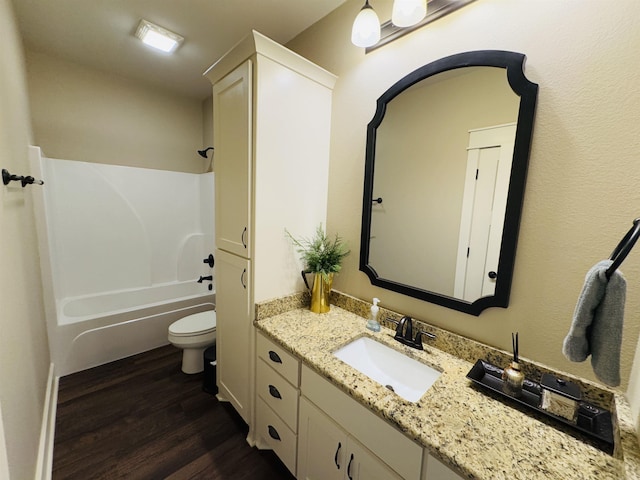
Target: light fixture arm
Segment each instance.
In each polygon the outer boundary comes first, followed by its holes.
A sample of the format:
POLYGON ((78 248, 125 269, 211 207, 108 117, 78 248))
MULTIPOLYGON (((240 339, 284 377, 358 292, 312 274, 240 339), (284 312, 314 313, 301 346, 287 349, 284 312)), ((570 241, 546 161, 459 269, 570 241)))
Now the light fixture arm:
POLYGON ((208 147, 202 150, 198 150, 197 153, 204 158, 208 158, 207 156, 207 152, 210 150, 214 150, 214 147, 208 147))

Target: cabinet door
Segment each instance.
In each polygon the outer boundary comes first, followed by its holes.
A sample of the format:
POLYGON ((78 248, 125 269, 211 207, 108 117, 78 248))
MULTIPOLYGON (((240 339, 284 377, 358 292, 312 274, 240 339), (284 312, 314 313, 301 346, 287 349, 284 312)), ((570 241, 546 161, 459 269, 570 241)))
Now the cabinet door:
POLYGON ((303 480, 321 480, 330 479, 353 480, 403 480, 383 462, 342 429, 325 414, 302 396, 300 403, 298 458, 298 473, 297 478, 303 480))
POLYGON ((340 480, 345 477, 347 465, 346 449, 347 435, 323 413, 310 403, 306 398, 302 397, 300 404, 298 452, 298 467, 297 478, 301 480, 340 480))
POLYGON ((219 398, 224 401, 229 401, 247 423, 249 423, 250 407, 250 385, 251 343, 250 284, 249 280, 250 264, 247 260, 217 249, 216 256, 216 272, 217 352, 217 374, 219 393, 219 398))
POLYGON ((346 479, 351 480, 401 480, 403 479, 377 457, 364 447, 352 437, 349 437, 348 448, 348 454, 346 475, 346 479))
POLYGON ((463 477, 459 475, 439 461, 430 455, 426 454, 426 465, 423 471, 422 480, 463 480, 463 477))
POLYGON ((251 230, 252 142, 252 83, 251 78, 252 66, 251 61, 247 60, 213 86, 214 132, 214 154, 215 189, 216 247, 246 258, 251 258, 250 244, 251 230))

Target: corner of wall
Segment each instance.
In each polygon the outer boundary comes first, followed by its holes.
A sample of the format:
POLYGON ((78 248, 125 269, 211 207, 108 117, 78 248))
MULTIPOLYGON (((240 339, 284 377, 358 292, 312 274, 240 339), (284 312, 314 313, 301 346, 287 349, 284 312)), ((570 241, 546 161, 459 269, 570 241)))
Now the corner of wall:
POLYGON ((35 480, 51 480, 52 474, 54 439, 58 392, 59 379, 55 374, 54 364, 52 362, 50 365, 45 401, 43 411, 39 445, 36 468, 35 480))

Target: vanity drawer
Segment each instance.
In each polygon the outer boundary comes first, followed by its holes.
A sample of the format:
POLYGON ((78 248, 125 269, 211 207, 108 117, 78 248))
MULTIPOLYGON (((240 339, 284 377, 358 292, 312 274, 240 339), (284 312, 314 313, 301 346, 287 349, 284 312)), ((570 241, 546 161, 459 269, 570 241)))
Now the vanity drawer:
POLYGON ((259 359, 257 367, 257 377, 256 386, 258 394, 269 407, 295 432, 297 431, 298 407, 299 391, 286 381, 268 365, 263 359, 259 359))
POLYGON ((297 436, 286 425, 265 403, 261 398, 257 398, 256 407, 256 429, 257 433, 264 441, 277 455, 284 464, 285 464, 292 474, 296 475, 297 440, 297 436))
POLYGON ((300 363, 298 359, 260 333, 257 334, 257 351, 258 357, 263 359, 265 363, 275 370, 295 387, 299 387, 300 363))

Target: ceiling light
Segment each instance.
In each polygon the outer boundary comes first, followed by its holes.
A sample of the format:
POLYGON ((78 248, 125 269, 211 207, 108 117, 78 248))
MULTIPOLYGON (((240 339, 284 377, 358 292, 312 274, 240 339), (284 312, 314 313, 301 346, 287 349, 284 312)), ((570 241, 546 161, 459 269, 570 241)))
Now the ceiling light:
POLYGON ((407 27, 415 25, 419 22, 426 16, 427 8, 427 0, 394 0, 392 12, 392 23, 399 27, 407 27))
POLYGON ((362 47, 369 47, 375 45, 380 39, 380 24, 379 19, 376 13, 370 5, 368 0, 366 0, 364 5, 355 19, 352 29, 352 43, 357 46, 362 47))
POLYGON ((171 53, 175 51, 185 38, 164 28, 142 19, 139 24, 135 34, 142 42, 152 47, 167 53, 171 53))

